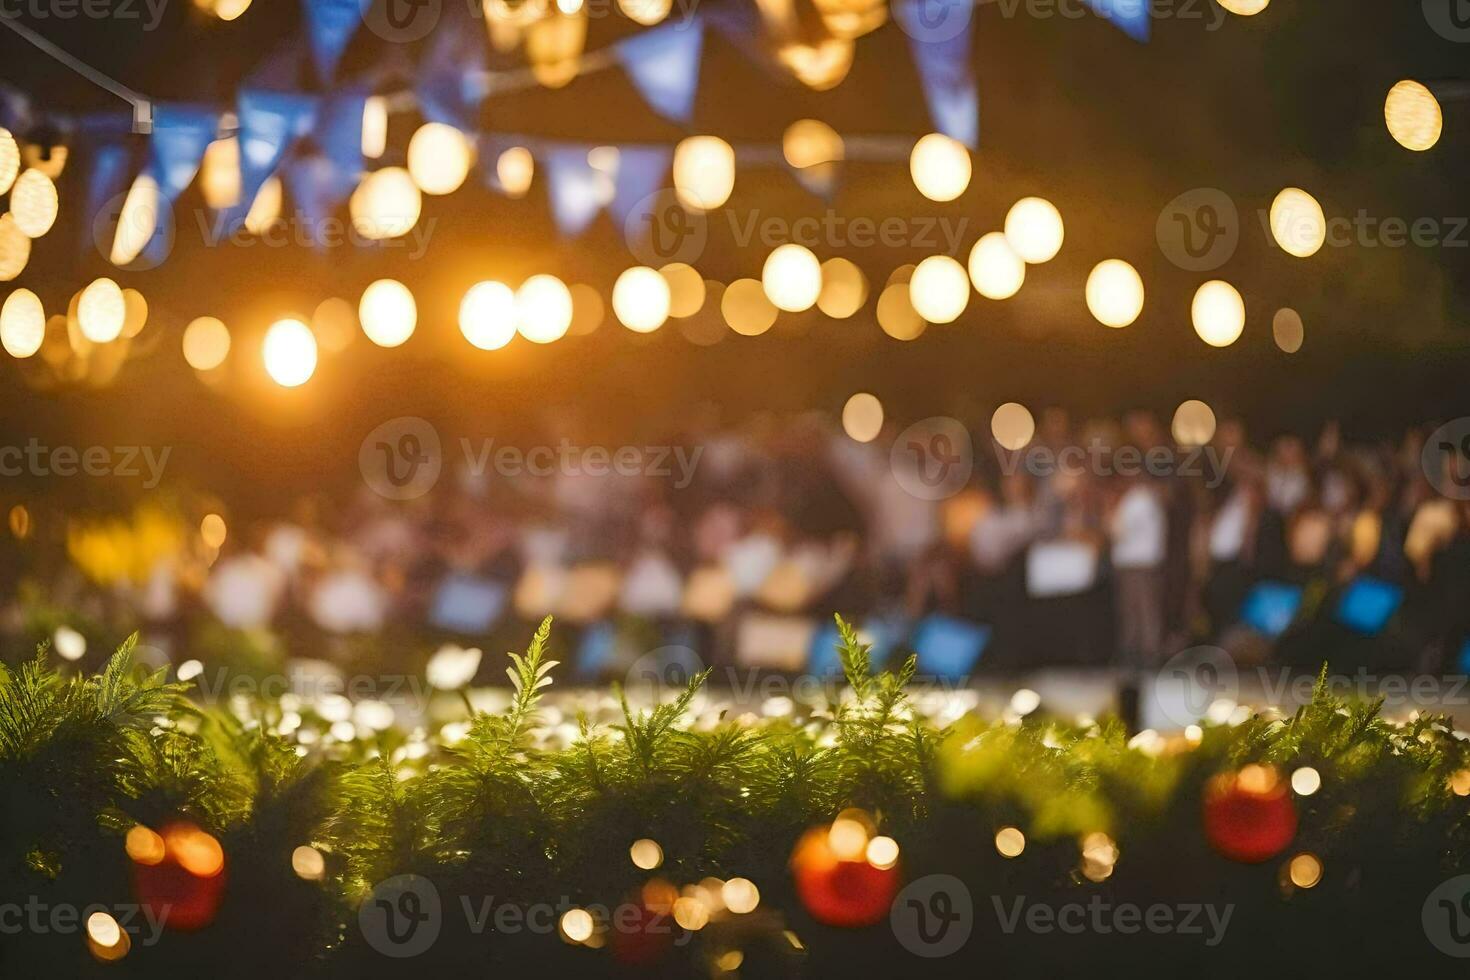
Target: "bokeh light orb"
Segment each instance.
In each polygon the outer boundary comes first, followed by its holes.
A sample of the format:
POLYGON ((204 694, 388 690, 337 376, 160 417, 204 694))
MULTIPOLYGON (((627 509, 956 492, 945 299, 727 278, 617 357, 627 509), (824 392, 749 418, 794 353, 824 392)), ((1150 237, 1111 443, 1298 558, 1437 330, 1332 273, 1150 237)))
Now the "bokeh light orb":
POLYGON ((551 343, 565 336, 571 324, 573 316, 573 301, 567 286, 554 275, 538 274, 527 279, 516 292, 516 321, 519 332, 527 339, 539 344, 551 343))
POLYGON ((681 204, 690 211, 703 211, 720 207, 728 200, 733 190, 735 178, 735 157, 733 148, 725 141, 715 136, 702 135, 685 138, 676 146, 672 166, 673 181, 677 197, 681 204))
POLYGON ((1304 342, 1304 323, 1299 313, 1290 307, 1278 309, 1273 318, 1272 328, 1275 345, 1284 353, 1293 354, 1300 350, 1304 342))
POLYGON ((938 202, 947 202, 959 197, 969 185, 972 174, 972 162, 968 148, 958 141, 939 133, 929 133, 917 141, 910 155, 910 173, 915 186, 926 198, 938 202))
POLYGON ((693 316, 701 310, 704 304, 707 290, 704 279, 696 269, 686 263, 676 262, 665 265, 658 270, 667 284, 670 296, 669 315, 676 318, 685 318, 693 316))
POLYGON ((0 308, 0 344, 8 354, 19 359, 33 356, 39 349, 45 336, 46 318, 41 299, 32 290, 21 288, 11 293, 0 308))
POLYGON ((1429 150, 1439 141, 1443 126, 1442 108, 1434 95, 1424 84, 1411 80, 1402 80, 1391 88, 1385 101, 1385 121, 1391 136, 1401 145, 1408 149, 1421 152, 1429 150))
POLYGON ((202 316, 191 321, 185 329, 182 340, 183 357, 194 370, 207 371, 217 368, 227 359, 231 344, 230 332, 222 321, 212 316, 202 316))
POLYGON ((822 280, 821 266, 815 255, 803 245, 788 243, 775 248, 767 257, 762 270, 762 285, 767 297, 778 309, 790 312, 802 312, 814 306, 821 292, 822 280))
POLYGON ((158 184, 151 174, 145 172, 138 176, 128 191, 120 211, 108 260, 116 266, 124 266, 134 261, 153 237, 157 228, 160 201, 158 184))
POLYGON ((868 291, 867 281, 860 269, 848 259, 837 257, 823 262, 821 267, 822 287, 816 304, 823 314, 836 319, 849 318, 858 312, 866 302, 868 291))
POLYGON ((728 285, 721 298, 721 312, 732 331, 743 336, 755 336, 765 333, 773 326, 779 314, 777 307, 770 301, 760 281, 752 279, 740 279, 728 285))
POLYGON ((0 281, 11 281, 22 273, 28 263, 31 251, 31 240, 17 227, 13 214, 6 213, 0 216, 0 281))
POLYGON ((656 270, 645 266, 635 266, 624 271, 615 282, 611 300, 614 313, 623 325, 637 333, 650 333, 662 326, 670 315, 671 293, 667 280, 656 270))
POLYGON ((117 339, 125 325, 127 313, 126 302, 121 289, 115 281, 105 277, 94 280, 83 290, 78 302, 77 313, 78 325, 84 337, 95 343, 107 343, 117 339))
POLYGON ((1307 191, 1294 187, 1289 187, 1282 190, 1273 201, 1270 211, 1270 222, 1272 234, 1278 245, 1289 254, 1302 258, 1309 257, 1321 249, 1326 239, 1327 230, 1325 214, 1319 202, 1307 191))
POLYGON ((930 323, 942 324, 952 322, 964 312, 970 296, 970 280, 965 268, 956 260, 944 254, 925 258, 917 266, 909 282, 910 300, 917 313, 930 323))
POLYGON ((444 195, 457 190, 464 182, 474 162, 474 147, 464 133, 454 126, 438 122, 427 122, 418 128, 411 137, 407 151, 408 172, 423 194, 444 195))
POLYGON ((1171 432, 1176 443, 1183 447, 1194 447, 1207 445, 1214 437, 1217 423, 1214 411, 1203 401, 1191 399, 1180 404, 1172 417, 1171 432))
POLYGON ((298 319, 286 318, 277 321, 268 328, 263 342, 262 355, 265 368, 270 377, 280 386, 290 388, 300 386, 312 377, 317 366, 318 354, 316 340, 308 326, 298 319))
POLYGON ((880 327, 884 333, 896 340, 911 341, 921 336, 927 326, 926 322, 913 306, 907 281, 888 283, 879 296, 876 308, 876 314, 880 327))
POLYGON ((844 405, 842 416, 842 427, 848 437, 859 443, 867 443, 873 441, 881 432, 884 420, 884 411, 880 400, 870 393, 861 392, 851 396, 844 405))
POLYGON ((498 281, 488 280, 474 284, 466 293, 459 306, 458 321, 461 332, 471 345, 482 350, 497 350, 506 346, 516 334, 516 313, 515 292, 506 284, 498 281))
POLYGON ((968 267, 969 276, 976 289, 981 295, 994 300, 1003 300, 1015 295, 1024 283, 1025 275, 1025 262, 1015 252, 1005 234, 1000 232, 991 232, 981 237, 972 248, 969 258, 968 267))
POLYGON ((19 172, 20 160, 20 154, 18 146, 11 132, 7 129, 0 127, 0 194, 8 192, 12 186, 19 172))
POLYGON ((1131 325, 1141 313, 1145 298, 1144 284, 1137 270, 1128 262, 1117 259, 1109 259, 1098 264, 1090 273, 1085 286, 1086 303, 1090 312, 1103 325, 1114 328, 1121 328, 1131 325))
POLYGON ((58 214, 59 202, 57 190, 51 178, 37 169, 29 169, 19 175, 10 190, 10 208, 18 229, 28 237, 34 239, 44 236, 54 224, 58 214))
POLYGON ((1191 315, 1194 328, 1202 340, 1214 347, 1226 347, 1234 343, 1242 334, 1246 316, 1244 302, 1240 293, 1230 284, 1221 280, 1212 280, 1202 285, 1196 293, 1192 302, 1191 315))
POLYGON ((417 320, 416 301, 407 286, 397 280, 384 278, 374 281, 364 291, 360 300, 358 314, 364 334, 379 347, 391 348, 404 344, 415 331, 417 320))
POLYGON ((1270 0, 1219 0, 1221 6, 1230 13, 1242 16, 1253 16, 1265 10, 1269 4, 1270 0))
POLYGON ((419 220, 422 206, 421 191, 408 170, 398 167, 386 167, 367 174, 359 184, 349 200, 349 212, 354 229, 359 235, 370 240, 386 240, 407 234, 419 220))
POLYGON ((1005 236, 1013 251, 1024 261, 1031 264, 1045 263, 1055 257, 1063 244, 1065 232, 1061 215, 1055 206, 1043 198, 1027 196, 1014 204, 1007 214, 1004 226, 1005 236))
POLYGON ((1035 424, 1033 416, 1026 407, 1018 403, 1008 402, 998 407, 992 415, 991 430, 994 440, 1001 446, 1010 451, 1017 451, 1028 445, 1035 433, 1035 424))
POLYGON ((846 153, 843 138, 828 123, 815 119, 802 119, 790 124, 783 135, 782 145, 783 155, 788 165, 794 169, 800 170, 841 161, 846 153))
POLYGON ((521 146, 513 146, 503 151, 496 160, 496 175, 502 191, 511 198, 522 198, 528 191, 534 178, 535 166, 534 158, 529 149, 521 146))

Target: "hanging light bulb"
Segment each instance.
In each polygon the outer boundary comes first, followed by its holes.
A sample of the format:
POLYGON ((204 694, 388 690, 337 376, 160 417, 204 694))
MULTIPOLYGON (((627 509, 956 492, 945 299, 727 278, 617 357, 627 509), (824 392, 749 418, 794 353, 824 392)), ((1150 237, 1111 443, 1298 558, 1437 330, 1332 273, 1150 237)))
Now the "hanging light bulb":
POLYGON ((372 342, 382 347, 391 348, 401 345, 414 333, 417 317, 416 304, 409 288, 395 279, 379 279, 370 284, 363 292, 359 305, 359 319, 364 332, 372 342))
POLYGON ((1428 151, 1439 141, 1443 125, 1442 108, 1434 95, 1424 84, 1411 80, 1402 80, 1394 85, 1388 94, 1385 104, 1385 121, 1390 134, 1401 146, 1414 151, 1428 151))
POLYGON ((19 172, 20 160, 19 148, 13 136, 8 129, 0 127, 0 194, 4 194, 10 190, 19 172))
POLYGON ((1212 280, 1202 285, 1194 296, 1191 312, 1194 327, 1198 335, 1207 343, 1215 347, 1225 347, 1234 343, 1242 335, 1245 319, 1245 306, 1240 293, 1229 283, 1219 280, 1212 280))
POLYGON ((649 333, 661 327, 670 314, 671 294, 667 280, 655 269, 640 266, 625 270, 616 281, 612 295, 612 304, 615 315, 629 329, 639 333, 649 333))
POLYGON ((462 334, 474 346, 482 350, 497 350, 506 346, 516 334, 515 294, 506 284, 496 281, 483 281, 472 286, 463 299, 459 311, 459 323, 462 334))
POLYGON ((909 282, 910 300, 915 310, 927 321, 938 324, 950 323, 957 319, 967 307, 970 291, 970 282, 964 266, 949 256, 938 255, 925 258, 918 264, 909 282))
POLYGON ((1276 196, 1270 210, 1270 224, 1273 237, 1283 250, 1294 256, 1302 258, 1309 257, 1319 251, 1325 242, 1327 232, 1325 215, 1320 204, 1310 193, 1295 187, 1287 187, 1276 196))
POLYGON ((1038 197, 1027 197, 1017 202, 1008 213, 1004 224, 1006 238, 1014 251, 1024 261, 1031 264, 1045 263, 1054 257, 1061 248, 1064 237, 1064 226, 1059 212, 1050 202, 1038 197))
POLYGON ((1090 312, 1103 325, 1114 328, 1126 327, 1133 323, 1140 314, 1144 303, 1144 284, 1135 268, 1123 260, 1109 259, 1097 265, 1089 275, 1085 289, 1086 302, 1090 312))
POLYGON ((925 197, 937 202, 947 202, 960 196, 969 185, 972 173, 972 164, 968 149, 958 141, 939 133, 930 133, 917 141, 910 155, 910 172, 915 186, 925 197))
POLYGON ((264 365, 270 377, 280 386, 290 388, 302 385, 314 374, 318 357, 316 340, 308 326, 298 319, 286 318, 276 322, 267 330, 262 349, 264 365))
POLYGON ((712 136, 694 136, 683 139, 676 147, 672 164, 673 180, 677 196, 681 204, 690 211, 704 211, 720 207, 729 199, 735 181, 735 160, 733 148, 722 139, 712 136))
POLYGON ((116 282, 106 277, 96 279, 83 290, 78 302, 77 317, 79 328, 86 339, 99 344, 108 343, 116 339, 122 333, 127 313, 126 303, 121 289, 116 282))
POLYGON ((38 296, 29 289, 17 289, 8 296, 0 310, 0 345, 12 356, 20 359, 31 357, 39 350, 45 335, 46 319, 43 306, 38 296))
POLYGON ((21 232, 15 223, 14 216, 8 212, 0 216, 0 281, 12 281, 26 268, 31 250, 31 240, 21 232))
POLYGON ((408 171, 420 190, 429 195, 447 195, 458 189, 467 177, 473 161, 473 148, 466 136, 454 126, 436 122, 428 122, 419 127, 410 139, 407 152, 408 171))
POLYGON ((1026 265, 1013 249, 1006 235, 1000 232, 993 232, 983 236, 976 243, 969 256, 968 271, 976 290, 989 299, 1004 300, 1016 294, 1024 283, 1026 265))
POLYGON ((10 190, 10 209, 15 218, 17 228, 28 237, 34 239, 44 236, 51 228, 57 218, 59 203, 56 187, 50 178, 38 170, 28 169, 19 175, 10 190))
POLYGON ((775 248, 766 259, 762 272, 762 285, 767 297, 779 309, 791 312, 801 312, 811 308, 816 303, 821 291, 822 279, 820 263, 810 250, 799 244, 788 243, 775 248))

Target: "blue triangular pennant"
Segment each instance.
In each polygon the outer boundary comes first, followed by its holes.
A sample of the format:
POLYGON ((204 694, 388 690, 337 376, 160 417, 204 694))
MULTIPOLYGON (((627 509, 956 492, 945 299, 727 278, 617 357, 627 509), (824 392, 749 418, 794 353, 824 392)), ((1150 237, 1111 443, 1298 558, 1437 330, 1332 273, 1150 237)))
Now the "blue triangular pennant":
POLYGON ((702 21, 698 18, 669 23, 633 36, 617 45, 617 54, 625 70, 645 100, 659 114, 678 122, 688 122, 692 117, 699 79, 703 37, 702 21))
POLYGON ((1136 41, 1145 42, 1149 41, 1151 26, 1151 0, 1088 0, 1096 13, 1112 22, 1136 41))
POLYGON ((359 0, 302 0, 312 58, 320 82, 325 86, 333 81, 342 56, 362 21, 362 11, 359 0))
POLYGON ((618 169, 614 185, 614 193, 608 209, 620 228, 625 228, 627 221, 638 211, 648 209, 646 203, 663 187, 669 170, 672 154, 671 148, 660 146, 620 146, 618 169))
POLYGON ((604 189, 606 177, 590 165, 585 148, 559 147, 547 151, 544 162, 547 173, 547 184, 553 216, 559 231, 565 236, 576 236, 585 230, 597 216, 605 201, 604 189))
POLYGON ((930 115, 936 129, 974 149, 978 144, 978 90, 971 60, 973 0, 906 0, 894 6, 894 14, 909 37, 911 49, 930 115))

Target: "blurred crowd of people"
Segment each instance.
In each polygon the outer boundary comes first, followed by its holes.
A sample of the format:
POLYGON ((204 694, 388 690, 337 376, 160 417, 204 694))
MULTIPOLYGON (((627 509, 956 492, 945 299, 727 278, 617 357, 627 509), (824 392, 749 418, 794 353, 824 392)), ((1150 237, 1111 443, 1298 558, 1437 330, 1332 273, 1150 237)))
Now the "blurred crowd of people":
MULTIPOLYGON (((1293 433, 1257 439, 1237 420, 1224 419, 1189 447, 1148 411, 1078 424, 1064 410, 1047 409, 1020 448, 1007 451, 975 424, 968 478, 945 494, 915 493, 895 476, 897 427, 859 443, 827 415, 765 416, 734 426, 694 423, 670 439, 694 464, 683 480, 665 471, 567 465, 509 474, 449 461, 433 491, 405 502, 386 499, 362 485, 350 501, 304 498, 286 515, 253 526, 221 521, 196 568, 163 547, 126 591, 142 619, 157 629, 205 616, 233 629, 347 636, 401 629, 474 638, 554 613, 567 629, 629 618, 696 629, 712 660, 741 658, 741 625, 755 616, 782 644, 836 612, 863 620, 916 623, 935 614, 986 628, 981 670, 1079 663, 1146 668, 1191 645, 1217 642, 1247 654, 1320 661, 1347 648, 1386 667, 1457 670, 1470 621, 1470 503, 1440 493, 1424 460, 1425 427, 1388 442, 1351 442, 1330 422, 1309 440, 1293 433), (1332 622, 1332 603, 1364 576, 1397 595, 1389 627, 1349 630, 1332 622), (1291 589, 1297 598, 1276 629, 1254 621, 1247 607, 1263 582, 1291 589)), ((1465 465, 1447 454, 1436 465, 1465 465)))

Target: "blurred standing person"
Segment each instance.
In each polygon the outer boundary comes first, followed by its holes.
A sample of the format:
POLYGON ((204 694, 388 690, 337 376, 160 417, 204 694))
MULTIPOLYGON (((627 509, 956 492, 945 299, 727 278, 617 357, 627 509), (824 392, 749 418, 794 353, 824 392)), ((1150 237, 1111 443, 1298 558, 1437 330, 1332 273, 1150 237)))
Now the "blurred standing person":
POLYGON ((1163 640, 1165 587, 1164 566, 1167 554, 1168 523, 1166 510, 1159 487, 1147 476, 1138 475, 1127 478, 1122 492, 1111 511, 1108 522, 1118 633, 1118 658, 1126 666, 1148 668, 1158 663, 1163 640))

